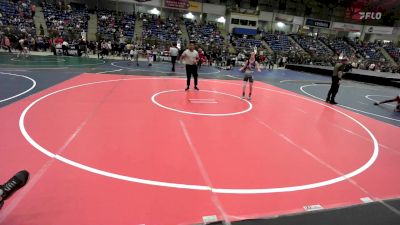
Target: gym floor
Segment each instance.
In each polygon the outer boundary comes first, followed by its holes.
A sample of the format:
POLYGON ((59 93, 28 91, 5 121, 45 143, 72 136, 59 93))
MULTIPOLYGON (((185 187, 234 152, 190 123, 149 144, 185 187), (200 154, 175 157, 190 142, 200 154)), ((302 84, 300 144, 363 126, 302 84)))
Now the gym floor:
POLYGON ((341 85, 337 99, 340 105, 331 105, 324 102, 330 81, 329 77, 283 69, 265 70, 255 76, 254 93, 251 101, 241 99, 242 75, 237 68, 229 71, 203 66, 199 71, 199 91, 185 92, 185 69, 179 64, 175 73, 171 73, 169 63, 155 63, 151 68, 141 61, 139 67, 126 61, 104 60, 71 57, 33 56, 27 59, 19 59, 3 53, 0 57, 0 111, 1 153, 0 180, 4 181, 21 168, 31 171, 31 179, 27 186, 6 202, 0 214, 0 224, 14 225, 37 224, 188 224, 202 223, 204 217, 230 221, 300 212, 317 207, 329 209, 385 200, 400 197, 400 144, 396 139, 400 133, 400 114, 393 111, 395 105, 387 104, 375 107, 372 102, 394 97, 399 94, 397 88, 367 84, 345 80, 341 85))

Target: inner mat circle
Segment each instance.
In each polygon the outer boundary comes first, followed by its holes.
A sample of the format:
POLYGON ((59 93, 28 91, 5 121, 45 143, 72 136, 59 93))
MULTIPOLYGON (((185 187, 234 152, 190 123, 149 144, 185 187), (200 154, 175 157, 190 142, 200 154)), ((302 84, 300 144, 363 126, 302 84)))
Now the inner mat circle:
POLYGON ((155 94, 151 97, 153 103, 162 108, 185 114, 204 116, 229 116, 241 114, 248 112, 253 108, 252 103, 239 97, 234 95, 213 90, 190 91, 176 90, 165 90, 167 91, 162 91, 155 94))

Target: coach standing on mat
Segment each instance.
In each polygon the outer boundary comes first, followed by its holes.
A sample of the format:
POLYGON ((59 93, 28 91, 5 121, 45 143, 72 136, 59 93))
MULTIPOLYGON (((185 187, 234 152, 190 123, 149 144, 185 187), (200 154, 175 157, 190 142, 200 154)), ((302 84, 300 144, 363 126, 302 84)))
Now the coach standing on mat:
POLYGON ((187 82, 187 87, 185 91, 189 90, 191 78, 192 74, 194 78, 194 88, 195 90, 199 90, 197 86, 198 80, 197 65, 198 59, 199 61, 199 56, 198 51, 194 50, 195 46, 193 41, 191 41, 189 45, 189 48, 185 50, 182 54, 180 58, 181 62, 183 60, 186 66, 187 82))
POLYGON ((178 45, 174 42, 170 48, 169 51, 171 57, 172 67, 172 72, 175 72, 175 65, 176 61, 179 51, 176 46, 178 45))
POLYGON ((330 90, 329 90, 326 102, 333 104, 337 104, 337 102, 335 100, 336 95, 338 92, 340 84, 340 81, 343 75, 343 73, 346 67, 348 60, 347 58, 343 58, 340 62, 335 65, 332 76, 332 82, 330 90))

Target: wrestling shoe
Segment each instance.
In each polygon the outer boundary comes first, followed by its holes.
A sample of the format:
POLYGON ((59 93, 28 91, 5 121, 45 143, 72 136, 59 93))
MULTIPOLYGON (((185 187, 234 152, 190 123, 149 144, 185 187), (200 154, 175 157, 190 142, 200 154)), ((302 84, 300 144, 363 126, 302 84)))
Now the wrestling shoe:
POLYGON ((29 178, 29 173, 25 170, 23 170, 17 173, 5 183, 2 185, 0 185, 0 189, 3 190, 3 194, 1 196, 1 200, 2 202, 8 199, 11 195, 24 186, 27 182, 29 178))

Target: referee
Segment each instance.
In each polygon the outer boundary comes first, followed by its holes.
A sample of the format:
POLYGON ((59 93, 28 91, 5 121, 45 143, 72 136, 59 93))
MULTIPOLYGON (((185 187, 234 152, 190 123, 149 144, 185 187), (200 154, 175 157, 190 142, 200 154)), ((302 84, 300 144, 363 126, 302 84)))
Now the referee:
POLYGON ((197 86, 198 80, 197 65, 198 59, 199 61, 199 56, 198 51, 194 50, 195 46, 193 41, 191 41, 189 45, 189 48, 185 50, 182 54, 180 58, 180 60, 184 62, 186 66, 187 82, 187 88, 184 90, 187 91, 189 90, 191 80, 191 76, 193 75, 194 81, 194 88, 195 90, 199 90, 197 86))
POLYGON ((172 72, 175 72, 175 67, 176 61, 179 51, 177 48, 177 45, 175 41, 173 44, 172 42, 172 45, 169 50, 169 53, 171 57, 172 65, 172 72))
POLYGON ((333 104, 337 104, 337 102, 335 100, 336 94, 338 93, 340 84, 340 81, 346 68, 346 64, 347 64, 348 60, 347 58, 343 58, 340 62, 335 65, 332 76, 332 82, 331 87, 328 93, 327 97, 326 102, 333 104))

